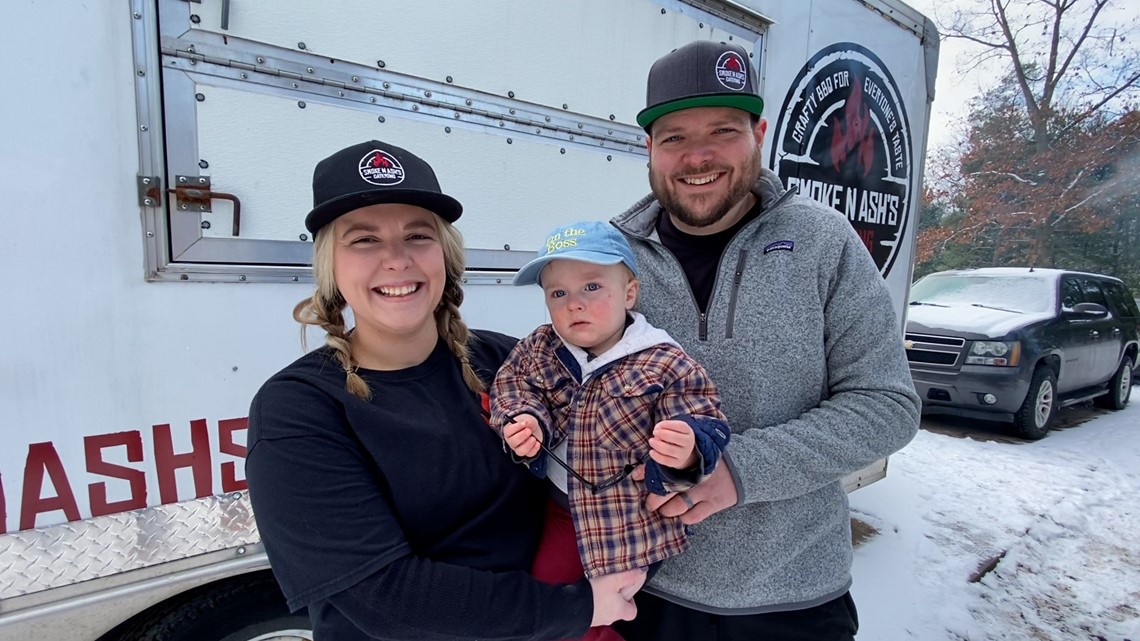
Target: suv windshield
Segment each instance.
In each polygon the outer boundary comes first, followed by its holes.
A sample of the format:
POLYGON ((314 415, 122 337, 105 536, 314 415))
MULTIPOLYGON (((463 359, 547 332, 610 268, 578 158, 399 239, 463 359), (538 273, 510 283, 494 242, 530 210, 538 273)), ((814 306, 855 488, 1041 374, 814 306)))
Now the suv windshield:
POLYGON ((1007 275, 985 275, 954 273, 930 274, 914 284, 910 293, 910 304, 915 305, 927 304, 936 305, 972 305, 999 309, 1021 313, 1051 312, 1054 308, 1053 284, 1047 279, 1029 276, 1007 275))

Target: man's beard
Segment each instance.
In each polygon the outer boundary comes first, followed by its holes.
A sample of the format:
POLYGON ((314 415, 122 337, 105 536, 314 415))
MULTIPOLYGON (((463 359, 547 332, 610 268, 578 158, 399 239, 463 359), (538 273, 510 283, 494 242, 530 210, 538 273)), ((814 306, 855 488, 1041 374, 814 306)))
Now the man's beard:
MULTIPOLYGON (((672 188, 671 180, 660 176, 650 164, 649 177, 651 189, 668 214, 688 226, 694 228, 707 227, 718 223, 738 204, 748 195, 760 172, 761 152, 758 146, 749 159, 734 174, 733 180, 724 196, 709 205, 701 208, 704 213, 683 204, 672 188)), ((679 174, 693 175, 723 170, 711 165, 691 171, 687 170, 678 171, 679 174)))

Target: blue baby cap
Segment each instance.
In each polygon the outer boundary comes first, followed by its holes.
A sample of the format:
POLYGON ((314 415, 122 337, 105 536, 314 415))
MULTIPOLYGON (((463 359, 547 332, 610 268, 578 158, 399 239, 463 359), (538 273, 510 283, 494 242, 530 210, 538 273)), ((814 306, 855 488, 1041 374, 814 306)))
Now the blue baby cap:
POLYGON ((581 221, 559 227, 551 231, 538 251, 538 257, 526 264, 516 275, 512 281, 515 286, 540 284, 540 274, 545 265, 554 259, 564 259, 604 265, 624 263, 637 278, 638 272, 634 255, 628 242, 621 232, 608 222, 594 221, 581 221))

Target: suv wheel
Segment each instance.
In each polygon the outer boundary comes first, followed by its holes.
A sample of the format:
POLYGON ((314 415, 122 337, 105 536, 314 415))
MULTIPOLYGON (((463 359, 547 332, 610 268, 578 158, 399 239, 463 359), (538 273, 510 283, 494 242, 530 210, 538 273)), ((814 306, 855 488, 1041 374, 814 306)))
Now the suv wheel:
POLYGON ((1056 377, 1052 369, 1046 366, 1040 366, 1034 371, 1027 395, 1021 406, 1014 416, 1014 428, 1018 435, 1024 438, 1035 440, 1043 438, 1048 432, 1057 408, 1056 383, 1056 377))
POLYGON ((1096 405, 1110 409, 1117 410, 1123 409, 1128 403, 1131 391, 1133 362, 1131 356, 1125 356, 1118 370, 1110 380, 1108 384, 1108 393, 1095 399, 1096 405))

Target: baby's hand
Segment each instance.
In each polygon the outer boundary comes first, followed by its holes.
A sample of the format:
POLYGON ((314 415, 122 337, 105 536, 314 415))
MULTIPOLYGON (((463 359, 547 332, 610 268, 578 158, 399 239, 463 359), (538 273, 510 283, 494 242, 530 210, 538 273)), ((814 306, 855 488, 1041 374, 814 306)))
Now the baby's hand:
POLYGON ((691 427, 683 421, 677 420, 665 420, 656 424, 649 442, 651 450, 650 457, 660 465, 675 469, 686 469, 697 463, 695 436, 691 427))
POLYGON ((512 422, 503 427, 503 436, 505 441, 515 454, 522 458, 529 458, 535 456, 539 453, 543 435, 537 418, 529 414, 521 414, 514 417, 512 422))

